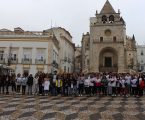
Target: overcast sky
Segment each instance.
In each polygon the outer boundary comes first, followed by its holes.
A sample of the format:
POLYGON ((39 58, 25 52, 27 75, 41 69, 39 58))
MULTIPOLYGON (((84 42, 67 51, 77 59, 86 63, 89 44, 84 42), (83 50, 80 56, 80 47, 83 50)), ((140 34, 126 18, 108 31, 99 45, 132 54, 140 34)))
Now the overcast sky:
MULTIPOLYGON (((80 42, 82 38, 82 33, 85 33, 89 31, 89 19, 90 17, 94 17, 97 9, 100 13, 100 11, 106 1, 107 0, 0 0, 0 29, 5 28, 12 30, 16 27, 20 27, 26 31, 41 31, 47 29, 51 27, 51 22, 52 20, 52 25, 53 27, 57 27, 59 26, 63 27, 70 32, 73 37, 73 41, 77 44, 80 44, 80 42)), ((112 5, 116 11, 117 12, 119 8, 121 12, 121 14, 126 22, 127 28, 127 35, 132 36, 134 33, 138 44, 145 44, 145 12, 144 14, 145 8, 145 0, 109 0, 112 5)))

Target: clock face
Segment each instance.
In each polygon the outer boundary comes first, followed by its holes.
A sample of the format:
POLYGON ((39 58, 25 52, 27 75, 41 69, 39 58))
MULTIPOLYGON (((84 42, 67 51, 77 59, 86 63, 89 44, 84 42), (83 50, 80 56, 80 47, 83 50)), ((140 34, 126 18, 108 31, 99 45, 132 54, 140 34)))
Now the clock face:
POLYGON ((107 29, 106 31, 105 29, 105 34, 106 36, 110 36, 111 34, 111 30, 107 29))

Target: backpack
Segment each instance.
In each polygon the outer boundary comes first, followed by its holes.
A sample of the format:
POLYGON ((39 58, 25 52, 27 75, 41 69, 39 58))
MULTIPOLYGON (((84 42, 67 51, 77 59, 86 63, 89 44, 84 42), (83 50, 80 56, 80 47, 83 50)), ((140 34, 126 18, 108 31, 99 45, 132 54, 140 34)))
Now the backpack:
POLYGON ((143 89, 145 88, 145 83, 143 79, 140 84, 140 88, 143 89))

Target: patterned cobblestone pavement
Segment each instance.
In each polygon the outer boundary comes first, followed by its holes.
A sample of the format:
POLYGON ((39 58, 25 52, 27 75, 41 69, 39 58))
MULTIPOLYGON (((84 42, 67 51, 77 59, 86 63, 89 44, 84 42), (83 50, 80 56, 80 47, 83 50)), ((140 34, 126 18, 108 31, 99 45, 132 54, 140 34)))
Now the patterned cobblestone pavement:
POLYGON ((0 120, 145 120, 145 97, 140 98, 128 97, 130 98, 116 97, 65 97, 37 96, 32 96, 12 95, 0 95, 0 120))

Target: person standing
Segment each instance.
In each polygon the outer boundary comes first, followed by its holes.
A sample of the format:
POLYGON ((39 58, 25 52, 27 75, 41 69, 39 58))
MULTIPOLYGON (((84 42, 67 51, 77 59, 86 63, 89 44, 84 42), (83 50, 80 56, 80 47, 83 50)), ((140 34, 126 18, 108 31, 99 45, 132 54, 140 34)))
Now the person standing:
POLYGON ((22 95, 25 95, 27 82, 28 79, 27 78, 25 75, 23 75, 21 84, 22 86, 22 95))
POLYGON ((112 81, 111 80, 112 76, 108 74, 106 77, 108 82, 107 91, 107 95, 111 96, 112 94, 112 81))
POLYGON ((20 72, 19 74, 18 72, 16 80, 17 92, 19 95, 21 88, 21 82, 22 80, 20 72))
POLYGON ((33 78, 32 74, 30 74, 27 81, 28 89, 28 95, 32 95, 32 90, 33 82, 33 78))
POLYGON ((96 75, 95 84, 96 90, 96 94, 100 96, 101 90, 101 78, 100 74, 98 74, 96 75))
POLYGON ((112 85, 111 83, 112 89, 112 96, 116 96, 116 84, 117 80, 115 75, 114 74, 111 78, 111 81, 112 85))
POLYGON ((127 95, 128 96, 130 96, 131 92, 131 80, 132 78, 130 74, 128 72, 127 75, 125 77, 126 83, 127 95))
POLYGON ((137 88, 138 86, 137 83, 138 85, 137 81, 138 83, 137 76, 133 76, 131 80, 132 93, 133 96, 137 96, 137 88))
POLYGON ((6 80, 5 84, 6 82, 5 86, 6 84, 6 94, 9 94, 9 90, 10 82, 11 77, 8 75, 6 75, 5 80, 6 80))
POLYGON ((137 87, 138 91, 138 97, 144 96, 143 95, 143 91, 145 88, 145 81, 143 75, 139 75, 138 80, 138 89, 137 87))
POLYGON ((108 81, 105 75, 104 74, 101 80, 101 90, 103 95, 107 95, 107 89, 108 81))
POLYGON ((75 73, 73 76, 73 85, 71 85, 71 88, 73 86, 73 95, 77 96, 77 75, 75 73))
POLYGON ((62 77, 60 76, 58 76, 58 80, 57 78, 56 83, 57 95, 62 94, 62 77))
POLYGON ((46 74, 44 78, 44 95, 47 96, 48 96, 50 84, 50 78, 48 74, 46 74))
POLYGON ((95 94, 95 81, 96 79, 94 74, 91 74, 90 77, 90 85, 89 83, 90 91, 90 96, 94 96, 95 94))
POLYGON ((38 95, 38 91, 39 85, 38 83, 39 75, 36 74, 34 78, 34 94, 37 95, 38 95))
POLYGON ((13 74, 11 79, 11 83, 13 95, 16 91, 16 76, 17 75, 13 74))
POLYGON ((90 79, 88 75, 86 75, 84 81, 85 93, 87 95, 89 95, 90 91, 89 89, 90 79))
POLYGON ((84 78, 85 80, 84 74, 82 74, 78 77, 78 81, 79 87, 78 86, 79 92, 79 96, 82 96, 84 91, 84 78))
POLYGON ((121 89, 121 94, 122 96, 126 96, 127 98, 127 90, 126 85, 126 81, 124 76, 122 76, 120 77, 121 89))
POLYGON ((63 79, 62 77, 63 81, 63 88, 62 93, 63 91, 63 96, 68 96, 68 86, 67 75, 65 74, 63 74, 63 79))
POLYGON ((43 79, 42 72, 39 76, 38 81, 39 91, 39 95, 42 95, 43 90, 42 92, 43 85, 42 87, 42 85, 44 80, 43 79))
POLYGON ((52 76, 51 89, 51 94, 54 96, 58 95, 57 94, 56 84, 57 76, 57 71, 54 71, 54 74, 52 76))
POLYGON ((0 75, 0 95, 2 92, 2 75, 0 75))

